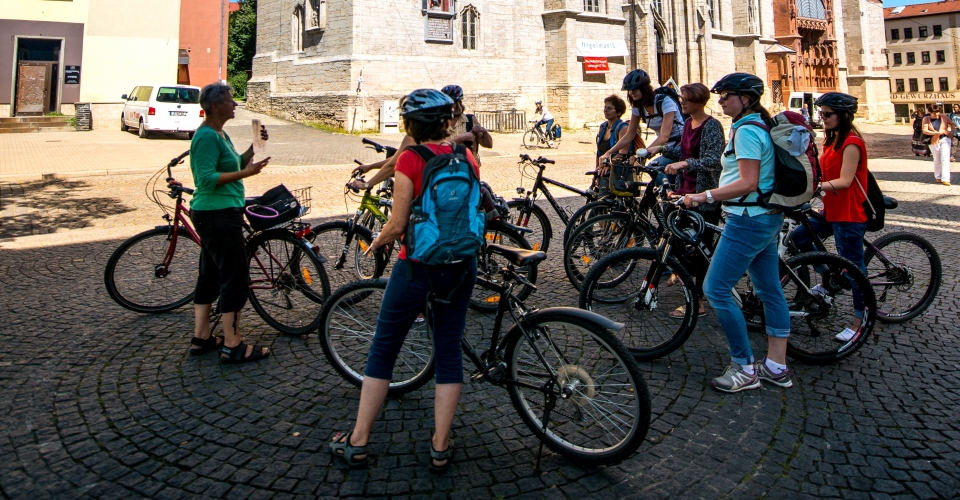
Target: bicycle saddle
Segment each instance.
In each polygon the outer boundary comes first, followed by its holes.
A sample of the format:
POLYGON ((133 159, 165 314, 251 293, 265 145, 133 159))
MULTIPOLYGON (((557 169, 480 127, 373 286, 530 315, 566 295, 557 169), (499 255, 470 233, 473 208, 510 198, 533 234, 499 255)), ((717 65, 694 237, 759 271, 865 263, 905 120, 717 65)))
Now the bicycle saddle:
POLYGON ((488 244, 486 248, 486 252, 500 255, 504 257, 513 264, 517 266, 525 266, 529 264, 537 263, 546 259, 546 253, 541 251, 523 249, 494 244, 488 244))
POLYGON ((898 208, 898 202, 895 198, 888 196, 883 196, 884 202, 884 206, 886 210, 892 210, 898 208))

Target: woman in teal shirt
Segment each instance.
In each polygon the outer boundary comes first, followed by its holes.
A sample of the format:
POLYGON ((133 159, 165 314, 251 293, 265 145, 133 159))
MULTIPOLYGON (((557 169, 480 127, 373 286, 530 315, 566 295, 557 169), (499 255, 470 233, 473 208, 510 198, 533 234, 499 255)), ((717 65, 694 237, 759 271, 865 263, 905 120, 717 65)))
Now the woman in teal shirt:
MULTIPOLYGON (((244 188, 242 179, 258 174, 268 163, 269 157, 257 162, 252 161, 254 153, 252 147, 241 155, 237 153, 229 137, 223 130, 224 123, 235 116, 236 105, 229 86, 217 83, 203 87, 200 96, 200 103, 205 115, 205 120, 195 133, 190 146, 191 169, 196 187, 190 206, 190 215, 201 242, 201 253, 198 278, 195 290, 195 328, 190 354, 199 355, 221 348, 221 363, 235 363, 258 360, 269 356, 269 349, 243 344, 239 334, 239 314, 246 302, 249 277, 243 230, 244 188), (209 320, 213 302, 218 296, 224 331, 223 339, 211 335, 209 320)), ((261 137, 267 141, 266 129, 261 128, 261 137)))
POLYGON ((785 216, 778 210, 771 210, 757 204, 758 191, 769 192, 774 184, 775 153, 771 136, 766 130, 749 122, 769 122, 771 116, 758 102, 764 91, 763 81, 756 76, 744 73, 734 73, 721 78, 711 90, 720 95, 720 105, 725 115, 733 117, 731 138, 721 158, 722 170, 718 188, 685 196, 684 202, 689 207, 722 200, 726 222, 704 282, 704 294, 716 312, 718 320, 728 339, 732 362, 722 375, 711 381, 711 386, 719 391, 732 392, 759 388, 762 380, 784 388, 792 385, 792 374, 786 365, 786 350, 790 329, 789 311, 779 280, 779 260, 777 241, 785 216), (761 362, 755 362, 748 337, 745 319, 730 292, 747 271, 756 293, 763 303, 768 346, 766 358, 761 362))

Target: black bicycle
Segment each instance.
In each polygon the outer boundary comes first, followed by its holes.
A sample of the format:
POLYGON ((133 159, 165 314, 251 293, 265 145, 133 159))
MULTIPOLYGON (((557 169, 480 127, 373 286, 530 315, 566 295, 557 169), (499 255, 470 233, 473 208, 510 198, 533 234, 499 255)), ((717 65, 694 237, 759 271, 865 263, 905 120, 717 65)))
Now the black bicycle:
MULTIPOLYGON (((495 282, 480 277, 477 284, 498 294, 497 314, 488 349, 479 353, 465 337, 462 342, 463 352, 476 365, 471 380, 484 381, 508 389, 512 403, 527 426, 550 448, 569 459, 594 465, 615 463, 624 459, 642 444, 650 423, 650 400, 648 390, 636 361, 611 332, 621 329, 622 325, 592 312, 566 307, 554 307, 537 310, 526 305, 514 292, 517 286, 534 287, 516 268, 536 264, 546 258, 546 253, 489 244, 483 252, 508 261, 500 270, 502 280, 495 282), (503 318, 508 314, 514 324, 501 336, 503 318)), ((323 349, 330 363, 351 384, 360 387, 387 280, 368 280, 353 283, 336 291, 327 302, 321 314, 319 332, 323 349)), ((395 367, 388 394, 395 397, 419 388, 428 382, 434 370, 429 304, 423 314, 427 321, 416 323, 407 336, 395 367)))

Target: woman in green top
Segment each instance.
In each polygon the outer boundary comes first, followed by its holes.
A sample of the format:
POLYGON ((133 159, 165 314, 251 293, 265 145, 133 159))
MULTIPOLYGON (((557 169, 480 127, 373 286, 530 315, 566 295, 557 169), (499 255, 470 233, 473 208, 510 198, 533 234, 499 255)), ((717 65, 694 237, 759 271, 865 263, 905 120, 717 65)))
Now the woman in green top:
MULTIPOLYGON (((221 348, 221 363, 235 363, 258 360, 269 356, 269 349, 243 344, 239 334, 239 314, 246 302, 249 278, 243 229, 244 189, 242 179, 258 174, 268 163, 269 157, 257 162, 252 161, 254 153, 252 147, 241 155, 237 153, 230 139, 223 130, 224 123, 235 116, 236 105, 229 86, 217 83, 203 87, 200 96, 200 104, 205 113, 205 120, 195 133, 190 146, 191 169, 196 187, 191 203, 190 215, 201 242, 201 253, 198 279, 195 290, 195 328, 190 354, 199 355, 221 348), (213 301, 219 298, 225 336, 221 338, 211 335, 209 320, 213 301)), ((261 128, 261 135, 264 140, 268 138, 266 128, 261 128)))

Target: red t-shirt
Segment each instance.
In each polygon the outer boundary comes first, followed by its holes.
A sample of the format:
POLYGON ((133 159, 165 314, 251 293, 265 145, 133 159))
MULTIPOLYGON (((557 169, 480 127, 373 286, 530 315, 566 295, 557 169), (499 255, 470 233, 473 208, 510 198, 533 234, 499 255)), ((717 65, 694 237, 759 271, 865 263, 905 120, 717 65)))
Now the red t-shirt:
POLYGON ((820 160, 824 182, 821 189, 826 193, 823 197, 825 219, 829 222, 852 222, 865 223, 867 219, 863 204, 866 198, 860 187, 867 188, 867 153, 865 144, 861 138, 851 133, 840 148, 825 147, 820 160), (841 177, 843 150, 849 144, 860 148, 860 161, 856 169, 855 179, 859 179, 860 185, 854 180, 847 189, 839 189, 834 193, 827 181, 841 177))
MULTIPOLYGON (((395 168, 395 172, 402 173, 413 181, 414 185, 414 199, 422 193, 422 175, 426 162, 414 151, 407 149, 399 157, 395 168)), ((423 144, 433 151, 437 155, 452 153, 452 147, 448 144, 423 144)), ((471 151, 466 148, 466 156, 479 178, 480 174, 479 167, 471 151)), ((406 246, 403 245, 398 256, 399 259, 406 259, 406 246)))

